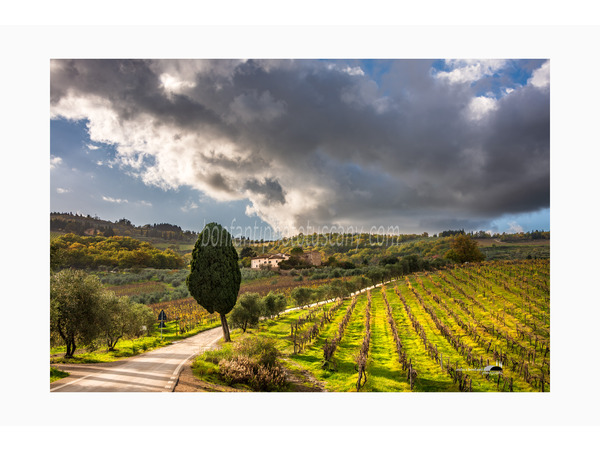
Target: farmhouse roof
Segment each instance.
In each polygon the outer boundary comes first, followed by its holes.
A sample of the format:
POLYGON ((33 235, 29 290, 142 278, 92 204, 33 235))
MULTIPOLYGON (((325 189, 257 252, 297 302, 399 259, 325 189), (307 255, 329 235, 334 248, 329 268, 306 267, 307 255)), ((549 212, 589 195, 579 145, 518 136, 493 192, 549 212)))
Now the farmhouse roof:
POLYGON ((252 260, 259 259, 285 259, 285 257, 284 256, 280 254, 275 254, 277 255, 262 255, 255 257, 251 258, 252 260))

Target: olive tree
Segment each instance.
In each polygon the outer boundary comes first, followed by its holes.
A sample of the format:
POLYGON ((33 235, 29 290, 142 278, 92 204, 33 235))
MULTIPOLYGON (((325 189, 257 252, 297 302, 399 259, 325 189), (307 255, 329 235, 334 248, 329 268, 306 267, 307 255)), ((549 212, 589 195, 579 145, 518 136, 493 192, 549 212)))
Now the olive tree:
POLYGON ((226 316, 235 306, 241 282, 241 273, 238 263, 238 255, 233 245, 231 234, 219 224, 213 222, 208 224, 199 235, 192 254, 191 267, 190 273, 186 279, 186 283, 189 291, 196 301, 210 313, 219 312, 224 336, 226 343, 231 340, 226 316))
POLYGON ((241 328, 243 332, 246 332, 248 326, 252 327, 257 325, 260 319, 261 313, 260 294, 247 292, 241 295, 237 303, 231 312, 230 319, 235 327, 241 328))
POLYGON ((139 336, 144 328, 149 329, 154 322, 154 315, 151 309, 147 306, 140 304, 134 303, 127 297, 117 297, 113 292, 107 291, 102 306, 104 314, 103 315, 102 331, 105 337, 109 351, 114 351, 117 343, 121 338, 128 337, 139 336))
POLYGON ((313 293, 312 289, 305 287, 297 287, 291 292, 291 296, 295 301, 297 306, 302 307, 308 304, 313 293))
POLYGON ((261 299, 261 304, 262 314, 266 317, 272 317, 278 315, 286 309, 287 303, 283 294, 276 294, 271 291, 261 299))
POLYGON ((72 357, 78 345, 89 345, 99 338, 104 338, 110 350, 114 350, 116 344, 121 338, 140 335, 144 327, 150 328, 154 321, 154 315, 151 309, 144 305, 134 303, 127 297, 119 297, 113 292, 105 289, 96 276, 88 275, 83 271, 67 269, 51 275, 50 323, 52 332, 57 333, 66 345, 65 359, 72 357))
POLYGON ((106 294, 99 280, 96 276, 87 275, 84 271, 67 269, 51 275, 50 290, 50 319, 51 331, 57 332, 66 345, 66 358, 72 357, 78 344, 89 345, 102 333, 103 316, 104 312, 102 306, 106 294))

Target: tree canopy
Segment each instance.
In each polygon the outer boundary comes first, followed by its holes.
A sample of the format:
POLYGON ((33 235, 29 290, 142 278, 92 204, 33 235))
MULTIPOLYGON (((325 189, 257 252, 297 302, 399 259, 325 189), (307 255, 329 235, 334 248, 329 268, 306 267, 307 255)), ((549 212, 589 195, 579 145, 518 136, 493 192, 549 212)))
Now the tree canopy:
POLYGON ((230 319, 233 325, 240 328, 245 332, 248 326, 254 326, 258 324, 261 314, 261 299, 259 294, 247 292, 241 295, 237 303, 231 312, 230 319))
POLYGON ((84 237, 73 234, 67 234, 51 241, 51 265, 52 269, 69 268, 96 268, 100 266, 110 266, 123 268, 142 267, 147 267, 171 269, 182 268, 184 264, 183 258, 170 250, 160 251, 149 243, 128 237, 118 236, 109 237, 97 236, 84 237))
POLYGON ((65 270, 51 276, 50 291, 50 308, 51 330, 59 334, 67 348, 65 357, 72 357, 76 348, 79 343, 86 345, 90 344, 100 335, 102 322, 102 297, 105 293, 98 278, 88 275, 82 271, 65 270))
POLYGON ((244 247, 240 252, 240 258, 248 258, 256 257, 257 255, 256 251, 253 248, 249 247, 244 247))
POLYGON ((445 254, 445 258, 447 258, 458 263, 483 261, 485 259, 485 255, 479 250, 477 242, 473 240, 470 236, 463 234, 458 234, 453 239, 450 250, 445 254))
POLYGON ((126 336, 139 336, 144 328, 149 329, 153 324, 155 320, 154 314, 150 308, 144 305, 132 302, 128 296, 119 297, 111 293, 113 295, 107 295, 103 304, 103 324, 102 322, 103 333, 109 350, 114 350, 117 343, 120 339, 126 336))
POLYGON ((200 234, 197 240, 192 254, 191 269, 186 281, 189 292, 199 304, 211 313, 218 312, 221 318, 225 340, 230 342, 229 329, 227 323, 226 314, 232 310, 236 303, 241 281, 241 272, 238 265, 238 255, 233 245, 231 234, 219 224, 213 222, 208 224, 200 234))
POLYGON ((308 304, 310 300, 313 293, 312 289, 306 287, 297 287, 291 292, 291 296, 295 301, 297 306, 302 307, 308 304))
POLYGON ((153 313, 147 306, 133 303, 126 297, 117 297, 115 293, 104 289, 97 276, 89 275, 83 271, 67 269, 51 275, 50 292, 50 324, 52 332, 58 334, 66 346, 66 358, 72 357, 78 345, 89 345, 99 338, 105 338, 111 351, 121 337, 139 335, 144 326, 148 329, 154 321, 153 313))

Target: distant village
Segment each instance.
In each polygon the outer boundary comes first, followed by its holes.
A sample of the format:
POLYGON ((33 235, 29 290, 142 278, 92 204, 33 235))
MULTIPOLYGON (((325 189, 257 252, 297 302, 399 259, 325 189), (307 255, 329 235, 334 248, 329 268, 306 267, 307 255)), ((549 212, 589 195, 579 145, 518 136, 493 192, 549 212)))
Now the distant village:
MULTIPOLYGON (((251 269, 272 268, 279 268, 279 262, 289 260, 291 256, 283 253, 276 253, 278 254, 266 255, 261 255, 251 259, 251 269)), ((315 266, 321 266, 321 254, 317 251, 313 251, 311 252, 306 252, 295 256, 307 264, 315 266)))

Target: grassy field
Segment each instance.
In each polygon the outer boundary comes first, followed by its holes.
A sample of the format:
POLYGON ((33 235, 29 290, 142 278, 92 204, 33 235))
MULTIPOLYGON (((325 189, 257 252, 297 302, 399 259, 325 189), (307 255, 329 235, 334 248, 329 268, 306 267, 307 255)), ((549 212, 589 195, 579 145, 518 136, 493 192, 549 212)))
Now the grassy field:
MULTIPOLYGON (((359 390, 370 392, 406 392, 411 390, 406 369, 400 361, 388 318, 384 295, 390 305, 391 314, 408 360, 416 372, 416 379, 412 390, 419 392, 454 392, 458 391, 491 392, 502 391, 526 392, 550 390, 549 360, 549 260, 526 260, 514 262, 491 262, 461 266, 433 273, 419 273, 371 290, 370 328, 371 337, 366 374, 368 382, 359 390), (483 372, 484 367, 497 364, 502 366, 502 376, 483 372)), ((290 330, 292 326, 307 310, 288 313, 275 320, 262 321, 258 328, 245 333, 274 338, 281 355, 281 361, 290 370, 304 370, 328 391, 349 392, 357 390, 357 372, 356 359, 365 333, 367 305, 367 293, 361 293, 333 357, 333 364, 325 364, 323 349, 326 340, 332 340, 352 300, 347 298, 329 321, 321 328, 318 335, 301 352, 295 352, 290 330)), ((194 366, 198 377, 219 383, 218 366, 199 357, 194 366)), ((303 325, 302 330, 310 326, 323 314, 319 312, 315 319, 303 325)), ((243 334, 237 329, 231 336, 234 341, 243 334)))
POLYGON ((539 258, 546 259, 550 258, 550 240, 544 239, 521 242, 503 242, 493 239, 476 239, 481 251, 486 255, 486 260, 520 260, 528 258, 539 258))
POLYGON ((77 349, 73 358, 65 359, 64 354, 67 349, 63 346, 55 346, 50 349, 50 364, 67 363, 72 364, 83 363, 88 364, 110 362, 133 356, 165 346, 172 342, 183 338, 192 336, 202 331, 220 326, 220 322, 216 320, 207 320, 186 332, 182 333, 176 321, 165 322, 165 328, 161 331, 156 325, 149 335, 140 337, 136 339, 130 339, 120 340, 115 347, 115 351, 109 351, 107 345, 100 345, 95 349, 83 348, 77 349))

